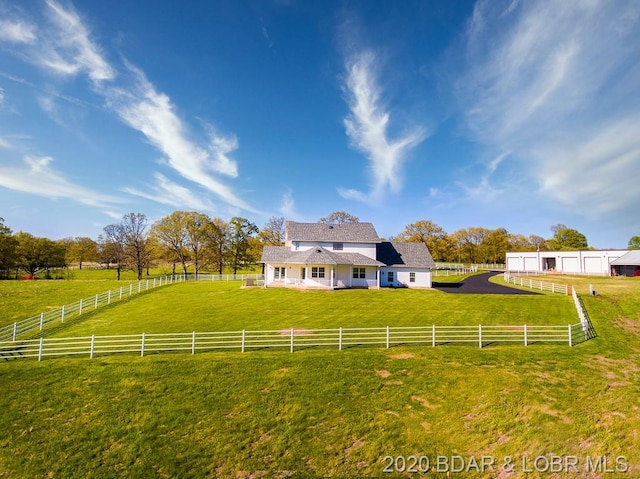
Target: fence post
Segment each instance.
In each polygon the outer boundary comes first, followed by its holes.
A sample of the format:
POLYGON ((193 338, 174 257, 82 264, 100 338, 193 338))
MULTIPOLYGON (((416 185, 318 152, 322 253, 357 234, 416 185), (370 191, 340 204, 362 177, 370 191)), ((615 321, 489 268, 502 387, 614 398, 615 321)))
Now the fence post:
POLYGON ((144 356, 145 338, 145 333, 142 333, 141 340, 141 357, 144 356))
POLYGON ((527 326, 525 323, 524 328, 524 345, 527 346, 528 346, 528 333, 527 326))
POLYGON ((16 341, 17 331, 17 322, 14 322, 13 333, 13 337, 12 341, 14 342, 16 341))
POLYGON ((390 330, 388 325, 386 328, 386 348, 388 349, 390 346, 390 330))
POLYGON ((290 348, 290 352, 293 352, 294 350, 294 330, 295 329, 291 328, 291 337, 290 348))
POLYGON ((65 312, 65 306, 63 305, 61 309, 61 320, 62 324, 64 322, 65 312))
POLYGON ((83 314, 82 313, 83 304, 83 300, 81 299, 79 302, 79 315, 83 314))
POLYGON ((110 304, 111 300, 111 290, 109 290, 108 293, 108 299, 107 304, 110 304))
POLYGON ((245 353, 245 341, 246 333, 244 329, 242 330, 241 347, 241 352, 245 353))
POLYGON ((98 305, 99 296, 97 293, 95 297, 94 309, 97 309, 98 305))
POLYGON ((41 337, 39 343, 38 357, 38 361, 41 361, 43 352, 43 337, 41 337))
POLYGON ((143 282, 139 281, 138 284, 138 291, 136 292, 140 293, 141 291, 141 283, 143 282))
POLYGON ((146 280, 146 290, 150 289, 149 288, 149 280, 146 280))
POLYGON ((568 325, 568 337, 569 347, 572 347, 572 329, 571 325, 568 325))
POLYGON ((432 326, 432 347, 435 347, 436 345, 436 327, 434 323, 432 326))
POLYGON ((192 354, 195 354, 196 346, 196 333, 197 332, 193 331, 192 336, 192 354))
POLYGON ((94 355, 95 343, 95 335, 93 335, 91 336, 90 355, 90 359, 93 359, 94 355))
POLYGON ((44 313, 41 313, 40 316, 40 331, 42 331, 44 323, 44 313))
POLYGON ((341 352, 342 348, 342 344, 343 330, 341 326, 339 329, 339 349, 341 352))
POLYGON ((120 287, 119 292, 119 300, 123 299, 122 298, 122 287, 120 287))
POLYGON ((155 288, 156 286, 156 277, 155 279, 154 277, 153 282, 152 288, 155 288))
POLYGON ((479 348, 482 348, 482 327, 483 326, 479 325, 479 348))

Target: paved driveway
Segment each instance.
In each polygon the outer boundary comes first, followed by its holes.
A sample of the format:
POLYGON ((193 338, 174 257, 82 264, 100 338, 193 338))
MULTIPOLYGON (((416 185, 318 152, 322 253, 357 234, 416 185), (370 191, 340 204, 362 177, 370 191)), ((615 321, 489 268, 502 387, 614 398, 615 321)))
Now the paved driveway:
POLYGON ((536 295, 540 293, 532 291, 527 291, 514 288, 504 285, 497 284, 487 281, 490 277, 498 275, 503 273, 489 272, 471 276, 460 282, 456 283, 441 283, 437 282, 437 277, 434 277, 433 288, 449 293, 478 294, 515 294, 536 295))

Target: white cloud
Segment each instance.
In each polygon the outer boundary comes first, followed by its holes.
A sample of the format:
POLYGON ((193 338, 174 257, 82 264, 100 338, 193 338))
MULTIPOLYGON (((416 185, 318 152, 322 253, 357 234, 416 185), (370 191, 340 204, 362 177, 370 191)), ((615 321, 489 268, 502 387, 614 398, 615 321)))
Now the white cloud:
POLYGON ((0 186, 10 189, 48 198, 63 198, 70 199, 85 205, 105 208, 114 204, 123 203, 121 199, 109 195, 105 195, 70 181, 61 174, 53 169, 51 165, 53 158, 45 156, 38 156, 28 155, 23 158, 24 167, 14 167, 6 166, 0 167, 0 186))
POLYGON ((211 212, 216 210, 216 206, 207 198, 197 194, 191 190, 170 180, 160 173, 155 173, 154 177, 156 181, 154 185, 150 187, 151 192, 145 192, 134 188, 128 187, 124 189, 125 192, 160 203, 169 205, 176 208, 211 212))
POLYGON ((184 178, 201 186, 220 197, 231 206, 255 213, 253 208, 237 196, 230 187, 220 181, 210 174, 211 171, 231 174, 235 172, 235 164, 226 155, 237 147, 237 141, 218 137, 212 138, 212 151, 208 151, 189 140, 187 129, 175 112, 169 97, 161 92, 157 92, 153 86, 139 69, 129 66, 136 79, 135 87, 129 90, 119 89, 109 89, 104 92, 109 104, 126 124, 144 134, 150 143, 166 155, 167 164, 180 174, 184 178))
POLYGON ((364 52, 347 61, 346 69, 348 74, 345 85, 351 114, 344 121, 346 132, 354 148, 364 153, 369 161, 372 183, 370 193, 364 193, 357 190, 340 188, 339 192, 343 197, 351 199, 379 201, 387 191, 398 192, 402 185, 402 166, 409 152, 426 138, 426 131, 420 127, 406 132, 395 139, 389 139, 388 131, 390 115, 380 100, 381 92, 376 82, 376 60, 372 52, 364 52))
POLYGON ((37 38, 35 26, 20 20, 13 21, 7 20, 0 20, 0 41, 5 41, 13 43, 18 43, 30 44, 35 42, 37 38))
POLYGON ((114 79, 115 71, 103 57, 97 45, 91 41, 88 32, 77 13, 70 6, 67 10, 53 0, 48 0, 47 4, 50 19, 57 28, 51 32, 47 40, 48 44, 40 58, 41 64, 66 75, 72 75, 81 71, 86 72, 93 82, 99 82, 114 79))
MULTIPOLYGON (((464 108, 467 123, 476 140, 486 147, 488 155, 508 151, 510 155, 495 163, 496 167, 506 161, 536 181, 543 196, 558 201, 585 216, 600 217, 614 212, 633 211, 637 220, 639 196, 634 186, 640 179, 640 118, 637 101, 640 96, 640 84, 637 80, 640 69, 640 4, 634 0, 616 2, 615 6, 604 0, 581 2, 543 0, 517 3, 481 0, 477 4, 467 29, 465 47, 468 66, 459 83, 458 94, 464 108)), ((495 169, 490 162, 487 170, 490 175, 495 169)))

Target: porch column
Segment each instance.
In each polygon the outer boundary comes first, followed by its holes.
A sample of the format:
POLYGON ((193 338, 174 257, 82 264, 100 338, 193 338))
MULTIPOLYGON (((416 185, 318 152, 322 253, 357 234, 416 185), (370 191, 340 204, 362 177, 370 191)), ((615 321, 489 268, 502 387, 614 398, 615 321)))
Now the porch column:
POLYGON ((380 276, 379 278, 380 272, 380 266, 376 267, 376 279, 377 289, 380 289, 380 276))
POLYGON ((335 271, 333 267, 331 267, 330 279, 331 283, 331 288, 333 289, 335 287, 334 282, 334 273, 335 271))

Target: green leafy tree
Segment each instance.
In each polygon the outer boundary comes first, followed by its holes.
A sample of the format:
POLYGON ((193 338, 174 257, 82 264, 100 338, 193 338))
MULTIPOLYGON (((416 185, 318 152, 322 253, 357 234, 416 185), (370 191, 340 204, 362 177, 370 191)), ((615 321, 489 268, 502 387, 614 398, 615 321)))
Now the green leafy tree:
POLYGON ((186 213, 182 211, 175 211, 170 215, 163 218, 154 223, 151 227, 149 235, 161 244, 166 254, 166 259, 174 264, 173 271, 175 275, 175 264, 180 263, 185 274, 187 273, 187 262, 189 258, 187 230, 186 229, 186 213))
POLYGON ((196 277, 201 269, 203 256, 205 256, 205 249, 207 244, 206 240, 207 236, 207 228, 210 220, 208 216, 204 214, 195 212, 187 212, 185 215, 185 230, 187 241, 187 246, 189 250, 191 259, 193 261, 196 277))
POLYGON ((631 249, 640 249, 640 236, 632 236, 629 241, 628 244, 628 248, 631 249))
POLYGON ((250 239, 258 233, 259 229, 255 224, 244 218, 240 217, 233 217, 229 223, 229 264, 233 270, 234 275, 242 267, 254 264, 259 260, 250 247, 251 244, 250 239))
POLYGON ((87 261, 94 261, 98 258, 97 249, 97 243, 92 239, 88 237, 77 237, 68 243, 67 256, 68 261, 78 263, 79 269, 82 269, 83 263, 87 261))
POLYGON ((510 249, 510 236, 508 232, 505 228, 499 228, 494 230, 489 230, 485 235, 479 247, 479 253, 480 261, 484 263, 504 263, 507 251, 510 249))
POLYGON ((28 233, 20 232, 15 235, 17 242, 17 266, 26 273, 32 276, 42 271, 47 271, 47 277, 51 268, 58 268, 66 266, 66 259, 65 261, 66 249, 64 243, 53 241, 47 238, 36 237, 28 233))
POLYGON ((443 228, 429 220, 421 220, 406 226, 404 231, 393 239, 397 241, 414 242, 422 242, 427 246, 432 256, 435 261, 447 261, 451 255, 452 245, 448 236, 443 228))
POLYGON ((229 236, 230 226, 228 222, 220 218, 211 218, 208 222, 204 230, 205 256, 206 263, 215 267, 219 274, 223 274, 225 264, 226 264, 229 248, 229 236))
POLYGON ((0 217, 0 278, 8 278, 11 270, 15 267, 17 256, 17 241, 14 237, 10 228, 4 224, 4 219, 0 217))
POLYGON ((554 233, 553 238, 547 241, 548 247, 552 250, 566 251, 569 250, 584 250, 588 249, 588 245, 587 238, 581 233, 574 229, 569 228, 563 224, 559 224, 551 227, 551 229, 554 233))

